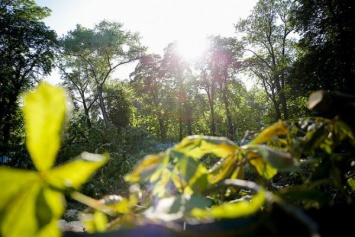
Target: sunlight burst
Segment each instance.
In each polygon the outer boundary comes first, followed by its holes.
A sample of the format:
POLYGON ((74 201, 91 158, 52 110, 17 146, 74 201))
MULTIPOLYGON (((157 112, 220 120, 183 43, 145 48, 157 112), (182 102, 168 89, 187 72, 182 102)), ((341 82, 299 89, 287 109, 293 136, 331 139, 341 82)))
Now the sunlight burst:
POLYGON ((181 57, 188 61, 192 61, 196 60, 203 55, 203 54, 208 48, 209 43, 207 38, 203 39, 204 38, 188 38, 190 39, 184 38, 186 39, 181 39, 177 41, 177 46, 178 44, 177 50, 181 57))

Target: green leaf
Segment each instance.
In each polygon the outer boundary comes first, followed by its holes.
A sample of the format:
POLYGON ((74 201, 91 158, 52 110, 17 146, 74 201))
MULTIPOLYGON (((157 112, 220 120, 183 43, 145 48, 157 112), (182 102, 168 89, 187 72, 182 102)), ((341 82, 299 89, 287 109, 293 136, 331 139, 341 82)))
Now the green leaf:
POLYGON ((180 158, 178 163, 174 166, 174 173, 178 174, 179 179, 174 179, 174 175, 172 178, 175 186, 182 189, 183 193, 188 194, 196 193, 200 193, 208 187, 208 183, 207 178, 208 171, 202 163, 197 160, 193 159, 194 158, 184 156, 180 158))
POLYGON ((245 149, 253 153, 255 153, 259 154, 262 159, 269 163, 272 167, 277 169, 280 170, 292 170, 296 168, 300 164, 298 159, 292 156, 289 152, 285 152, 280 150, 274 149, 268 146, 264 145, 256 145, 250 144, 242 147, 245 149))
POLYGON ((164 157, 164 156, 160 154, 158 155, 149 155, 145 157, 144 158, 131 173, 127 174, 124 178, 127 182, 133 183, 141 181, 145 181, 150 178, 151 175, 156 172, 158 166, 159 167, 163 161, 164 157))
POLYGON ((63 190, 70 188, 78 189, 100 168, 105 165, 108 160, 108 154, 99 155, 101 154, 95 154, 84 152, 75 159, 63 165, 54 168, 48 171, 46 177, 46 181, 50 184, 56 188, 63 190))
POLYGON ((62 216, 64 212, 65 201, 64 196, 62 193, 56 191, 51 189, 46 187, 40 190, 37 197, 36 204, 36 214, 39 230, 36 235, 45 237, 48 236, 61 236, 61 232, 58 226, 58 221, 62 216))
POLYGON ((37 172, 9 168, 7 167, 0 167, 0 185, 1 189, 0 208, 0 212, 6 208, 13 201, 14 197, 29 187, 31 184, 40 182, 40 178, 37 172))
POLYGON ((206 136, 190 136, 185 138, 178 144, 172 149, 182 153, 186 156, 189 156, 193 158, 198 159, 202 157, 207 154, 213 154, 219 157, 226 157, 234 153, 237 147, 238 146, 226 138, 206 136))
POLYGON ((249 216, 257 213, 260 209, 264 203, 266 199, 266 195, 264 191, 260 191, 250 200, 244 200, 232 203, 224 203, 220 205, 213 206, 208 209, 201 209, 197 207, 191 211, 191 215, 197 218, 206 218, 211 217, 216 219, 229 218, 236 218, 249 216))
POLYGON ((25 98, 23 111, 25 116, 26 142, 27 148, 37 170, 48 170, 53 164, 60 146, 61 139, 60 135, 66 112, 66 101, 67 103, 65 92, 62 88, 53 86, 43 82, 36 91, 28 93, 25 98))
POLYGON ((39 175, 30 171, 24 171, 7 168, 1 168, 0 173, 0 185, 5 188, 2 191, 2 197, 0 203, 0 235, 9 237, 26 236, 48 236, 49 232, 51 236, 60 236, 60 232, 58 224, 59 219, 63 213, 64 209, 64 196, 60 193, 48 188, 39 175))
POLYGON ((353 191, 354 189, 355 191, 355 179, 353 178, 351 178, 347 180, 347 182, 353 191))
POLYGON ((88 233, 101 232, 102 232, 106 231, 107 227, 108 220, 107 216, 103 213, 99 211, 95 210, 93 214, 86 214, 82 216, 82 221, 84 224, 88 233))
POLYGON ((223 159, 214 166, 213 166, 209 172, 208 177, 209 181, 211 184, 215 184, 224 179, 229 178, 230 178, 232 174, 235 170, 237 166, 236 159, 236 157, 234 156, 228 156, 227 158, 223 159))
POLYGON ((165 221, 171 221, 178 220, 182 218, 190 215, 191 210, 198 208, 202 209, 207 207, 211 205, 211 201, 205 198, 195 195, 174 195, 176 196, 165 198, 159 199, 156 204, 148 209, 144 213, 145 217, 148 218, 157 219, 165 221))
POLYGON ((254 167, 258 174, 266 178, 266 179, 270 179, 276 175, 277 173, 277 169, 273 167, 264 159, 262 155, 256 152, 247 152, 248 161, 251 166, 254 167))
POLYGON ((262 144, 267 142, 271 140, 276 136, 280 136, 285 135, 288 133, 288 130, 284 123, 281 121, 278 122, 268 127, 259 133, 256 138, 252 140, 249 144, 262 144))

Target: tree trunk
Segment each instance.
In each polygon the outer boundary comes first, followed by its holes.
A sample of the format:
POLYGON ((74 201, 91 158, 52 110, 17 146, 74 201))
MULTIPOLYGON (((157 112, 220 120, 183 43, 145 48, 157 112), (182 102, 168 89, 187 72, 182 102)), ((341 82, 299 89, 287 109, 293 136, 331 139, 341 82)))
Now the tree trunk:
POLYGON ((179 140, 180 142, 183 138, 183 129, 182 114, 182 106, 180 102, 179 104, 179 140))
POLYGON ((184 104, 185 110, 186 123, 187 129, 187 135, 192 135, 192 116, 191 118, 192 113, 188 102, 186 98, 186 95, 185 98, 184 104))
POLYGON ((289 119, 287 104, 286 98, 283 88, 280 93, 280 99, 283 116, 282 119, 286 120, 289 119))
POLYGON ((214 89, 212 86, 211 91, 209 89, 205 89, 208 97, 209 104, 211 116, 210 132, 212 136, 215 136, 216 134, 216 126, 215 121, 214 104, 213 102, 214 98, 214 89))
POLYGON ((163 118, 159 117, 158 118, 160 133, 160 138, 162 143, 165 143, 166 141, 166 131, 163 118))
POLYGON ((227 123, 227 137, 232 140, 234 140, 234 130, 232 120, 232 116, 229 107, 229 103, 227 93, 228 88, 227 79, 227 69, 225 69, 224 74, 224 82, 220 85, 222 90, 222 98, 225 106, 227 123))
POLYGON ((110 123, 109 120, 109 119, 104 102, 103 95, 103 91, 102 86, 97 86, 98 97, 99 101, 99 106, 101 110, 102 115, 105 123, 105 126, 108 127, 110 123))

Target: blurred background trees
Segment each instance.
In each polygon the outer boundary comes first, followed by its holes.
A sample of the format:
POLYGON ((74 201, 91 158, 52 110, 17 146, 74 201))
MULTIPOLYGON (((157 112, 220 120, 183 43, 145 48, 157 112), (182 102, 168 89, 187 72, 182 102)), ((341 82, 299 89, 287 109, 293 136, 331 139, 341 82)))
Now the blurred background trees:
POLYGON ((0 156, 9 155, 14 156, 20 148, 18 144, 23 144, 22 116, 19 109, 21 93, 32 88, 39 80, 43 75, 49 74, 53 66, 54 53, 57 48, 57 40, 55 31, 51 30, 43 23, 43 19, 50 15, 50 9, 37 6, 34 1, 14 0, 1 0, 0 3, 0 98, 0 156))
POLYGON ((139 34, 125 30, 120 22, 101 21, 90 29, 79 25, 59 39, 56 34, 41 21, 50 14, 50 9, 37 6, 33 0, 0 0, 0 86, 1 90, 0 115, 0 155, 10 157, 14 166, 32 167, 26 160, 20 157, 26 156, 21 110, 21 93, 33 87, 57 65, 61 78, 61 86, 65 87, 72 101, 74 110, 68 119, 58 162, 64 162, 84 150, 91 152, 109 151, 113 158, 112 163, 95 179, 98 184, 107 173, 115 180, 132 168, 134 162, 148 152, 160 150, 158 143, 171 145, 178 142, 187 135, 200 134, 226 137, 237 142, 241 141, 247 131, 256 131, 281 119, 290 120, 310 114, 306 106, 307 97, 313 91, 322 89, 354 94, 355 83, 354 8, 350 0, 339 1, 285 0, 259 0, 248 18, 235 22, 236 37, 209 36, 209 46, 201 57, 193 61, 183 57, 178 50, 179 42, 172 42, 166 46, 162 55, 155 53, 147 54, 145 46, 141 43, 139 34), (118 78, 116 72, 122 66, 133 62, 137 65, 128 78, 118 78), (123 169, 115 176, 113 171, 123 169))

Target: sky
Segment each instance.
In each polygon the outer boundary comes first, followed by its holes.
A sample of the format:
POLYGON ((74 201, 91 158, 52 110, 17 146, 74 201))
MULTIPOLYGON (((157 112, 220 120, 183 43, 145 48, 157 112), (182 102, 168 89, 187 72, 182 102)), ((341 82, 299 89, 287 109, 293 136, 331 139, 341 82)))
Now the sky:
MULTIPOLYGON (((44 19, 45 24, 57 32, 58 36, 64 36, 69 30, 74 30, 77 24, 91 28, 96 24, 103 20, 116 21, 122 23, 125 31, 138 32, 141 37, 141 43, 148 48, 148 53, 155 53, 162 54, 165 47, 176 40, 182 45, 181 51, 188 57, 192 57, 191 52, 197 53, 203 50, 203 47, 206 43, 206 38, 211 35, 219 35, 224 37, 235 36, 234 24, 241 18, 246 18, 258 0, 36 0, 37 5, 48 7, 52 11, 50 16, 44 19)), ((123 68, 118 68, 117 72, 120 78, 127 79, 130 72, 132 72, 134 65, 130 64, 123 68)), ((59 83, 59 75, 55 70, 46 80, 54 84, 59 83)))

